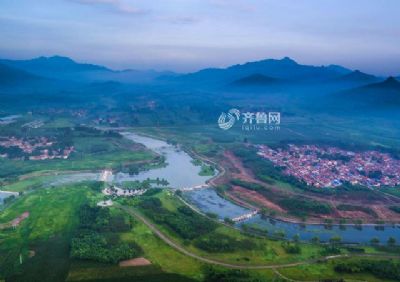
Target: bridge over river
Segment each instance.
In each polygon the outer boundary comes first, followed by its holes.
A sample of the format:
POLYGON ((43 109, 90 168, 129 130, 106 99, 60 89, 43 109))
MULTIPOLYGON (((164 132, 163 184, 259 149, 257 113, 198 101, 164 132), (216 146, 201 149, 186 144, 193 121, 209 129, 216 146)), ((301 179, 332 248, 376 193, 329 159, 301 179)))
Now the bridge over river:
POLYGON ((200 185, 193 186, 191 187, 187 187, 179 188, 178 190, 182 191, 183 192, 187 192, 197 190, 203 189, 207 189, 211 187, 210 185, 206 184, 202 184, 200 185))
POLYGON ((235 222, 240 222, 245 221, 255 216, 259 213, 259 210, 255 210, 253 211, 252 211, 248 213, 238 216, 234 218, 232 218, 232 221, 235 222))

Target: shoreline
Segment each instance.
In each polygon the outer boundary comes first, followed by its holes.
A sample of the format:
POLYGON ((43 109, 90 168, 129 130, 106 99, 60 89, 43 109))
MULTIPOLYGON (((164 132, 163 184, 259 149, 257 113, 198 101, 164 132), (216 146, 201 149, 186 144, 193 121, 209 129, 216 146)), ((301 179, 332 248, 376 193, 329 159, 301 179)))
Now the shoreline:
MULTIPOLYGON (((327 226, 360 227, 366 226, 375 227, 395 227, 400 226, 400 223, 385 223, 381 224, 369 222, 359 224, 353 223, 326 223, 321 220, 317 219, 302 221, 287 217, 283 216, 274 217, 266 216, 269 219, 291 224, 302 225, 327 226)), ((225 176, 227 171, 223 166, 216 162, 204 156, 202 156, 192 150, 192 149, 179 145, 176 146, 186 153, 194 159, 199 159, 209 164, 215 165, 219 173, 204 182, 209 185, 211 189, 215 189, 216 184, 215 181, 225 176)), ((230 197, 225 195, 222 197, 222 195, 218 195, 227 200, 236 205, 249 209, 254 206, 252 204, 247 202, 246 200, 240 199, 243 203, 242 204, 236 201, 230 197)), ((141 132, 136 134, 151 138, 165 142, 167 142, 164 138, 150 134, 141 132)), ((123 128, 116 128, 113 130, 121 131, 125 130, 128 132, 133 129, 123 128)), ((340 220, 340 218, 333 218, 332 221, 336 221, 340 220)), ((254 209, 259 209, 258 207, 254 207, 254 209)), ((346 220, 352 220, 351 218, 346 220)))

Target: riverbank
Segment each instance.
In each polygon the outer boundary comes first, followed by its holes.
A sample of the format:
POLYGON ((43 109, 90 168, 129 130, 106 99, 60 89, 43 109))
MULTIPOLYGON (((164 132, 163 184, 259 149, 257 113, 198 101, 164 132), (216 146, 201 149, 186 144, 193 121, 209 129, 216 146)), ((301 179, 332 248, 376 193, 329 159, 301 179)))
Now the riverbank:
MULTIPOLYGON (((131 179, 138 180, 144 177, 159 177, 167 179, 170 183, 172 188, 189 187, 200 185, 206 182, 213 186, 228 181, 227 176, 227 168, 213 160, 198 154, 189 148, 183 148, 187 151, 182 150, 182 147, 168 144, 164 141, 149 135, 145 136, 134 133, 125 134, 123 135, 135 142, 141 143, 148 148, 164 155, 168 164, 165 168, 151 170, 147 173, 135 176, 131 179), (193 157, 213 165, 220 167, 219 173, 213 177, 200 177, 198 174, 200 168, 193 165, 193 157)), ((335 236, 342 237, 344 242, 353 243, 368 243, 374 237, 379 237, 382 242, 393 236, 400 241, 400 233, 397 226, 377 224, 372 223, 360 224, 344 223, 342 224, 307 221, 299 221, 292 218, 283 217, 280 215, 260 218, 262 217, 258 215, 240 224, 245 224, 258 226, 262 229, 268 230, 269 234, 282 233, 286 234, 286 238, 291 239, 295 234, 300 234, 301 240, 307 241, 316 236, 320 236, 322 241, 328 241, 335 236)), ((224 219, 226 217, 231 219, 250 212, 255 206, 237 202, 217 194, 214 189, 197 189, 194 191, 184 193, 191 193, 196 196, 197 200, 190 201, 190 205, 203 214, 212 213, 217 214, 220 219, 224 219), (244 208, 248 210, 241 210, 244 208)))

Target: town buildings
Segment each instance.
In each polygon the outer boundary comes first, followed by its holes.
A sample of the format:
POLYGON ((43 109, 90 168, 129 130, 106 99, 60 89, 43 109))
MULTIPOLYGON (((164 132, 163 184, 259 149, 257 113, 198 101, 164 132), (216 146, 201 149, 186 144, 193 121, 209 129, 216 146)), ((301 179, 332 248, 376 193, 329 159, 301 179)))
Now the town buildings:
POLYGON ((313 145, 302 145, 300 146, 291 144, 286 148, 273 149, 266 146, 258 146, 258 154, 263 157, 271 161, 275 166, 283 168, 283 173, 292 176, 308 185, 318 187, 336 187, 341 185, 346 182, 355 185, 360 185, 368 187, 374 187, 387 186, 392 187, 400 185, 400 160, 393 158, 389 154, 376 151, 353 152, 334 147, 328 147, 313 145))

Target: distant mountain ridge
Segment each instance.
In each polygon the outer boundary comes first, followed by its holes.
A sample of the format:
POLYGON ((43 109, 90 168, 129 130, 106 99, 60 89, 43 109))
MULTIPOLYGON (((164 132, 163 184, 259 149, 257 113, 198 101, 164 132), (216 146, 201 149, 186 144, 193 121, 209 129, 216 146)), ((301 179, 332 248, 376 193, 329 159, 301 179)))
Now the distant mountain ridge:
POLYGON ((1 65, 2 64, 41 76, 54 79, 91 82, 114 81, 128 83, 134 83, 151 81, 160 76, 167 75, 172 76, 176 75, 172 72, 160 72, 152 70, 134 70, 130 69, 118 71, 99 65, 83 63, 79 63, 67 57, 59 56, 53 56, 51 57, 40 57, 28 60, 10 60, 6 59, 0 60, 1 65))
POLYGON ((379 78, 373 75, 367 74, 358 70, 355 70, 355 71, 348 73, 336 78, 336 81, 349 82, 357 81, 362 82, 371 82, 379 80, 377 79, 379 78))
POLYGON ((14 67, 20 68, 34 73, 37 72, 45 72, 54 71, 59 72, 82 71, 92 71, 97 70, 112 71, 106 67, 90 64, 86 64, 78 63, 71 59, 67 57, 58 56, 46 57, 40 57, 28 60, 0 60, 0 64, 1 63, 14 67))
POLYGON ((14 84, 30 82, 37 80, 40 80, 41 78, 37 76, 22 70, 5 65, 0 63, 0 85, 14 85, 14 84))
POLYGON ((288 57, 284 58, 279 60, 273 59, 268 59, 254 62, 250 62, 243 64, 235 65, 225 68, 210 68, 201 70, 197 72, 184 75, 177 78, 183 81, 208 82, 227 83, 247 77, 255 74, 278 79, 282 79, 296 81, 321 81, 334 78, 351 72, 351 70, 336 65, 322 66, 301 65, 288 57))
POLYGON ((367 85, 361 88, 366 89, 383 89, 395 91, 400 91, 400 82, 396 79, 394 77, 390 76, 385 81, 377 83, 367 85))
POLYGON ((355 104, 366 105, 371 107, 392 106, 400 106, 400 82, 393 77, 389 77, 382 82, 372 83, 361 87, 355 88, 349 90, 343 91, 334 96, 336 98, 342 101, 346 104, 355 104))
POLYGON ((69 81, 75 81, 88 83, 113 81, 123 83, 145 83, 152 82, 167 83, 172 82, 185 83, 189 85, 208 86, 225 86, 230 85, 253 86, 267 86, 278 82, 287 85, 290 83, 341 83, 347 87, 353 87, 365 85, 374 82, 378 82, 380 78, 357 70, 353 71, 344 67, 338 65, 318 66, 300 64, 288 57, 280 59, 268 59, 240 64, 233 65, 225 68, 209 68, 191 73, 179 75, 173 72, 166 71, 142 70, 127 69, 125 70, 114 70, 100 65, 83 63, 79 63, 67 57, 59 56, 54 56, 50 57, 40 57, 28 60, 12 60, 0 59, 0 63, 32 74, 41 77, 69 81))

